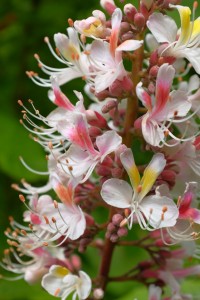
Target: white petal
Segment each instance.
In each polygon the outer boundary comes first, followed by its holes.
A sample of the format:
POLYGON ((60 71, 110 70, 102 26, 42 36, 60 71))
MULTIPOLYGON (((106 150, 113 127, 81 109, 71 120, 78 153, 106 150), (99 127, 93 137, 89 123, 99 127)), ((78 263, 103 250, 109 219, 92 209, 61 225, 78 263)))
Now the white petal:
POLYGON ((101 156, 101 161, 103 161, 104 157, 114 151, 116 151, 121 144, 122 142, 122 138, 114 131, 108 131, 106 132, 100 136, 99 135, 96 139, 96 144, 99 150, 102 157, 101 156))
POLYGON ((176 205, 173 200, 167 197, 163 196, 161 197, 157 195, 152 195, 154 196, 145 197, 140 204, 140 208, 142 212, 145 216, 149 223, 153 228, 171 227, 175 225, 178 217, 178 210, 176 205), (165 211, 165 213, 162 212, 165 211))
POLYGON ((133 192, 131 187, 126 181, 118 179, 109 179, 103 184, 101 192, 101 195, 104 201, 108 204, 115 207, 122 208, 127 208, 131 206, 132 200, 133 192))
POLYGON ((198 47, 199 48, 194 49, 196 48, 188 48, 182 51, 182 56, 187 58, 192 65, 195 70, 199 75, 200 73, 200 48, 198 47))
POLYGON ((164 15, 160 13, 153 13, 149 18, 148 22, 147 20, 147 25, 149 29, 152 33, 156 39, 159 43, 165 43, 163 42, 173 43, 176 39, 177 32, 177 28, 176 24, 173 19, 166 15, 164 15))
POLYGON ((170 93, 171 99, 172 100, 168 101, 166 109, 168 110, 168 115, 167 113, 166 119, 168 118, 172 118, 176 115, 177 117, 181 117, 186 116, 189 111, 191 108, 191 104, 188 100, 187 94, 185 91, 177 90, 178 91, 173 91, 170 93))
POLYGON ((126 40, 126 41, 121 44, 121 45, 116 48, 116 51, 133 51, 141 47, 143 43, 143 41, 133 40, 126 40))
POLYGON ((90 277, 84 272, 83 271, 79 271, 79 275, 81 280, 81 286, 80 284, 77 290, 78 294, 80 299, 87 299, 88 295, 89 296, 91 289, 92 285, 90 277))

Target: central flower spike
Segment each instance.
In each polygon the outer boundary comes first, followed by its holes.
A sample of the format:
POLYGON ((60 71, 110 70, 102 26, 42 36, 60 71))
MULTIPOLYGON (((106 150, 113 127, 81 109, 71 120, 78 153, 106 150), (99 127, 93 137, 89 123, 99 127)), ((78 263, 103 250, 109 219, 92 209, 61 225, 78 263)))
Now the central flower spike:
POLYGON ((123 180, 117 179, 110 179, 105 182, 102 187, 101 194, 102 197, 108 204, 118 208, 129 208, 131 211, 127 219, 128 224, 131 229, 132 226, 134 213, 138 222, 142 229, 152 230, 164 227, 170 227, 174 225, 178 216, 178 210, 173 200, 165 196, 161 196, 157 189, 154 195, 146 196, 152 188, 156 180, 166 165, 166 161, 162 153, 155 154, 145 170, 142 178, 141 178, 133 157, 132 151, 128 149, 121 154, 121 161, 129 176, 131 185, 123 180))

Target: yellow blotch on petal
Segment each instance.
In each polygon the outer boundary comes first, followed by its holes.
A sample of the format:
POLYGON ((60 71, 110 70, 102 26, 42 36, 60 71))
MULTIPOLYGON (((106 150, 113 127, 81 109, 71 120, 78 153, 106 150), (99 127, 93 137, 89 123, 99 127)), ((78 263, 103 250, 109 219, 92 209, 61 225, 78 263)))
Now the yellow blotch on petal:
POLYGON ((68 269, 60 266, 61 267, 57 267, 53 272, 56 277, 63 277, 69 274, 70 273, 68 269))

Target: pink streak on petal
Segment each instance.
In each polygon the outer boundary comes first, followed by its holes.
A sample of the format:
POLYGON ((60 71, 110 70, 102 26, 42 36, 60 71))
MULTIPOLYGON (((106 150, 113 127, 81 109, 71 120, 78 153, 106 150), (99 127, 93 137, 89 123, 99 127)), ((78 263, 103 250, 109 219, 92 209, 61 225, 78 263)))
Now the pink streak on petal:
POLYGON ((32 223, 34 224, 37 225, 41 224, 41 220, 39 216, 35 214, 32 213, 30 214, 31 222, 32 223))
POLYGON ((73 105, 67 97, 62 93, 60 89, 57 85, 53 84, 53 91, 55 96, 55 100, 54 103, 60 107, 64 108, 70 111, 73 111, 74 110, 74 106, 73 105))

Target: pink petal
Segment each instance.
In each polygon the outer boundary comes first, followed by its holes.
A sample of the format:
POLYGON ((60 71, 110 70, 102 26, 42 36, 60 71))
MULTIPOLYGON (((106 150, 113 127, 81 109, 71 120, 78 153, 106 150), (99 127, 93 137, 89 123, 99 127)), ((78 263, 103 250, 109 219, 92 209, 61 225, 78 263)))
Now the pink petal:
POLYGON ((114 131, 107 131, 102 135, 97 137, 96 140, 96 144, 99 150, 101 156, 101 160, 102 162, 105 157, 105 156, 109 154, 114 151, 116 151, 121 144, 122 142, 122 138, 114 131))

